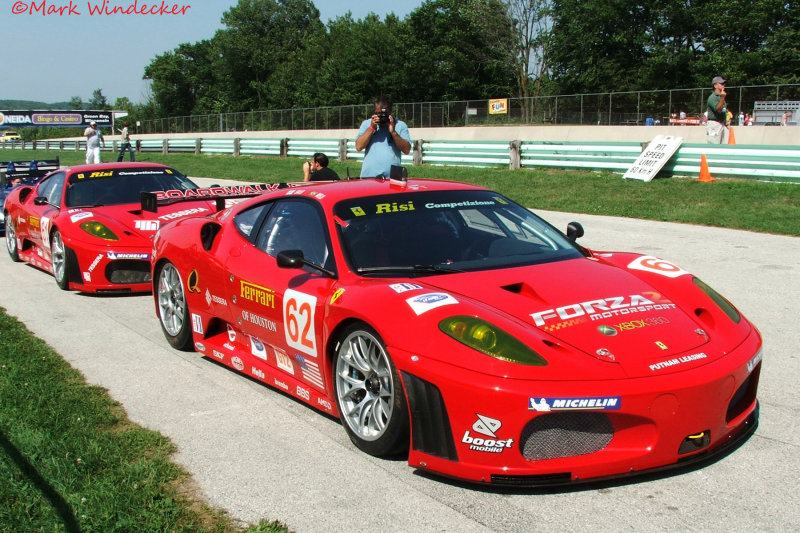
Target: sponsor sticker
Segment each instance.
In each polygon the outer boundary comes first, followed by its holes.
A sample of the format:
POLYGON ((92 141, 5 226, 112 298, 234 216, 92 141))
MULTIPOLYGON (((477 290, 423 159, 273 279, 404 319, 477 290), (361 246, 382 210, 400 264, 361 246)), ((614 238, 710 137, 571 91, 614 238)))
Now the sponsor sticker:
POLYGON ((748 373, 752 372, 753 370, 762 359, 762 352, 760 349, 752 359, 748 361, 747 365, 747 369, 748 373))
POLYGON ((157 220, 135 220, 135 229, 142 231, 153 232, 158 231, 161 223, 157 220))
POLYGON ((422 286, 417 284, 411 283, 396 283, 388 286, 398 294, 414 290, 418 290, 422 289, 422 286))
POLYGON ((467 429, 462 437, 461 443, 469 445, 469 450, 488 453, 502 453, 504 450, 512 447, 514 439, 497 439, 497 432, 502 426, 502 421, 475 413, 478 418, 471 428, 475 433, 482 435, 489 438, 480 437, 473 434, 467 429))
POLYGON ((202 317, 198 314, 192 313, 191 317, 192 319, 192 327, 194 332, 201 335, 204 333, 203 328, 202 317))
POLYGON ((575 410, 618 410, 621 406, 621 396, 612 396, 610 397, 559 397, 555 398, 539 397, 529 397, 528 406, 528 410, 541 412, 575 410))
POLYGON ((272 309, 275 309, 275 290, 242 280, 240 282, 240 296, 245 299, 259 304, 272 309))
POLYGON ((588 319, 594 321, 644 312, 675 309, 676 305, 668 300, 656 302, 640 294, 636 294, 628 296, 618 296, 582 302, 549 309, 529 314, 536 326, 549 330, 554 326, 556 321, 561 322, 560 327, 580 323, 588 319))
POLYGON ((413 311, 419 316, 426 312, 439 307, 459 303, 457 299, 450 295, 445 293, 429 293, 409 298, 406 301, 413 311))
POLYGON ((274 353, 276 357, 276 363, 279 368, 284 371, 294 376, 294 369, 293 365, 292 360, 284 351, 274 347, 274 353))
POLYGON ((674 358, 649 365, 650 371, 655 371, 690 362, 707 358, 706 354, 702 352, 674 358))
POLYGON ((277 332, 277 323, 274 321, 253 313, 244 309, 241 313, 242 320, 263 328, 271 332, 277 332))
POLYGON ((90 218, 94 216, 92 212, 79 212, 75 214, 70 217, 70 221, 73 223, 76 223, 87 218, 90 218))
POLYGON ((150 253, 119 253, 111 251, 107 252, 108 260, 150 260, 150 253))
POLYGON ((260 359, 266 361, 268 360, 266 348, 264 344, 260 340, 250 336, 251 354, 260 359))

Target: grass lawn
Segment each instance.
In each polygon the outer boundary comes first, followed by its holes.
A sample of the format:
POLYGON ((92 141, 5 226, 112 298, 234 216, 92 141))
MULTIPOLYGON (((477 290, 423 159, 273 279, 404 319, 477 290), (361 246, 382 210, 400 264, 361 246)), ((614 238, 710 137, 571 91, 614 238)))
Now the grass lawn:
MULTIPOLYGON (((667 178, 644 182, 633 180, 623 180, 618 173, 568 170, 511 170, 499 168, 477 168, 422 166, 408 168, 410 176, 437 179, 449 179, 477 184, 499 191, 529 208, 687 223, 788 235, 800 236, 800 188, 797 184, 760 182, 748 180, 719 179, 712 183, 702 183, 692 178, 667 178)), ((138 160, 158 162, 169 165, 189 176, 269 182, 298 181, 302 179, 301 158, 211 156, 186 154, 137 154, 138 160)), ((0 150, 0 160, 51 159, 58 155, 63 165, 83 164, 83 152, 0 150)), ((330 165, 341 176, 358 176, 361 164, 355 161, 341 162, 333 160, 330 165)), ((105 161, 116 160, 115 154, 103 153, 105 161)))

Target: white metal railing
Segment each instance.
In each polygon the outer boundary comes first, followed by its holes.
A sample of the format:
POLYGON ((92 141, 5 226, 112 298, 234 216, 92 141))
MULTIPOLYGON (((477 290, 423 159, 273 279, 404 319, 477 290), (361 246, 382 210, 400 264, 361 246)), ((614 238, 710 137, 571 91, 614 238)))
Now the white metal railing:
MULTIPOLYGON (((470 166, 518 168, 534 168, 541 167, 596 170, 603 169, 623 173, 631 167, 643 148, 643 144, 637 142, 469 141, 416 140, 411 153, 402 155, 402 164, 408 166, 424 164, 454 166, 470 166)), ((756 145, 718 145, 683 143, 664 167, 663 172, 679 175, 699 176, 701 155, 706 155, 710 173, 715 176, 731 177, 800 183, 800 149, 792 146, 756 145)), ((256 155, 306 158, 317 152, 326 153, 331 159, 363 161, 364 151, 355 151, 355 139, 315 139, 299 138, 279 139, 199 138, 147 138, 136 141, 136 150, 143 153, 183 153, 231 155, 235 157, 256 155)), ((75 140, 51 141, 10 141, 0 143, 0 149, 85 150, 85 141, 75 140)), ((105 152, 118 152, 118 140, 106 144, 105 152)))

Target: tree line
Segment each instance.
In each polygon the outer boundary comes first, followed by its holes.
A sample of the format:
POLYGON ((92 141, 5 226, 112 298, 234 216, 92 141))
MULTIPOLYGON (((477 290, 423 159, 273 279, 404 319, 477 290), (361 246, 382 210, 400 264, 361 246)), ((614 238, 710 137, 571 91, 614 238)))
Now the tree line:
MULTIPOLYGON (((800 40, 800 4, 781 0, 651 0, 635 5, 622 0, 427 0, 402 19, 391 13, 382 19, 374 13, 355 20, 349 12, 324 24, 312 0, 241 0, 222 15, 222 28, 210 39, 181 45, 154 58, 142 75, 152 81, 150 100, 138 106, 123 98, 113 107, 130 111, 131 117, 143 119, 184 115, 370 103, 378 93, 390 94, 395 102, 463 100, 508 97, 708 87, 713 76, 722 75, 733 85, 798 83, 800 56, 795 46, 800 40)), ((101 90, 94 93, 92 103, 103 104, 101 90)))

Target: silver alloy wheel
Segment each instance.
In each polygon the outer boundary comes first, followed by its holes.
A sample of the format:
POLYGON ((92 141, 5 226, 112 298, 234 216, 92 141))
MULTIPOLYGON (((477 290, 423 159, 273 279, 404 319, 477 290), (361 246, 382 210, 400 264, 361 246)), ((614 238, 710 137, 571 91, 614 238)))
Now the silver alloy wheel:
POLYGON ((12 257, 12 258, 16 256, 17 251, 16 240, 16 235, 14 226, 13 222, 6 217, 6 227, 5 234, 7 248, 8 252, 12 257))
POLYGON ((186 315, 186 299, 181 279, 177 268, 171 263, 167 263, 161 268, 158 280, 158 304, 160 321, 166 332, 173 337, 177 337, 181 333, 186 315))
POLYGON ((51 238, 51 258, 53 270, 53 274, 58 284, 63 285, 66 278, 66 253, 63 241, 60 232, 55 230, 51 238))
POLYGON ((349 334, 340 344, 336 364, 336 391, 342 416, 351 430, 365 441, 375 441, 383 435, 392 417, 395 388, 391 364, 382 343, 368 331, 356 330, 349 334))

